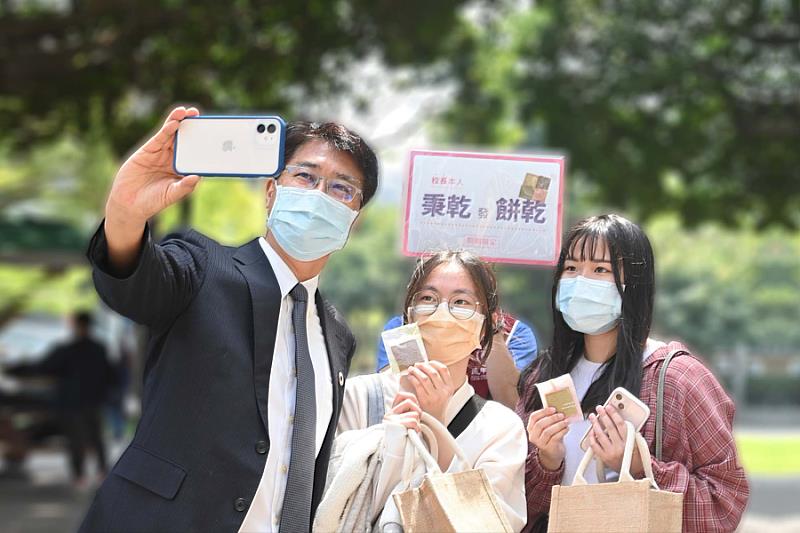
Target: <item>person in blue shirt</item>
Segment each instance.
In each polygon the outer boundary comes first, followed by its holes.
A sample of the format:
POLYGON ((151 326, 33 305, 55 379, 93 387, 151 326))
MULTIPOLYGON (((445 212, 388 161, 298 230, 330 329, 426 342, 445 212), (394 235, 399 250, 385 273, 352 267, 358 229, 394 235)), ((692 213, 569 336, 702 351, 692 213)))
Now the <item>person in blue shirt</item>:
MULTIPOLYGON (((529 365, 536 357, 538 348, 535 334, 532 327, 503 311, 496 322, 495 335, 492 352, 487 355, 477 350, 472 356, 468 370, 470 383, 478 394, 485 398, 498 401, 513 409, 518 399, 516 387, 520 371, 529 365)), ((389 365, 388 357, 382 339, 378 338, 376 371, 380 372, 389 365)), ((402 315, 391 317, 382 330, 385 331, 402 325, 402 315)))

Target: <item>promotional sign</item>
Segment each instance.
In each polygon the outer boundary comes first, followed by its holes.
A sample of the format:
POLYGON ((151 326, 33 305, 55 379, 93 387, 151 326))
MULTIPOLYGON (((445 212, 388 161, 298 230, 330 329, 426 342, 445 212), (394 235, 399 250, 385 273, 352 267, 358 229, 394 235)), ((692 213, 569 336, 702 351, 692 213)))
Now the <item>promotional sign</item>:
POLYGON ((412 256, 424 255, 441 250, 468 250, 490 262, 551 265, 556 264, 560 248, 565 160, 564 156, 509 155, 415 150, 411 152, 410 167, 406 193, 403 235, 403 253, 412 256))

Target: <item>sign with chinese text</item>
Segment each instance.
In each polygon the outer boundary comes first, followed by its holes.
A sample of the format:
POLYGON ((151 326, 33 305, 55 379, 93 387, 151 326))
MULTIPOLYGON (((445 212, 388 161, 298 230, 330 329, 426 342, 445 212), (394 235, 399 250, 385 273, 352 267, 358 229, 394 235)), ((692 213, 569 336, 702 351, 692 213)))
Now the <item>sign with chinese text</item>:
POLYGON ((557 262, 560 249, 565 158, 561 156, 512 155, 427 151, 412 151, 406 194, 403 236, 403 254, 417 256, 444 250, 469 250, 488 262, 553 265, 557 262))

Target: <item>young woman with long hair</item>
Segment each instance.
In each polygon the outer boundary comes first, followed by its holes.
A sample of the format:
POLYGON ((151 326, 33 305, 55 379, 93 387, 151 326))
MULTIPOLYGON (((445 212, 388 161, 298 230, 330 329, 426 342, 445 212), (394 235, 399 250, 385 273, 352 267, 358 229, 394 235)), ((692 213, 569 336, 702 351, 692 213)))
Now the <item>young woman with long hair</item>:
MULTIPOLYGON (((589 429, 588 444, 606 467, 606 479, 616 476, 622 461, 626 431, 622 416, 612 407, 602 407, 613 389, 621 386, 636 395, 650 408, 651 415, 641 430, 652 452, 655 448, 655 421, 658 374, 668 353, 681 350, 667 367, 664 400, 663 459, 651 459, 654 478, 662 490, 684 493, 683 521, 684 531, 733 531, 738 525, 750 494, 747 481, 738 459, 732 431, 734 405, 710 370, 679 343, 666 344, 649 338, 653 314, 655 286, 654 254, 647 236, 635 223, 614 214, 586 218, 573 227, 566 237, 555 272, 552 299, 554 330, 552 345, 521 375, 518 413, 526 424, 530 443, 526 462, 527 532, 545 529, 552 485, 570 484, 583 454, 579 441, 589 429), (544 409, 535 385, 564 374, 571 374, 586 420, 570 423, 552 407, 544 409)), ((643 477, 643 465, 637 452, 630 469, 634 477, 643 477)), ((586 478, 590 482, 598 480, 593 468, 587 469, 586 478)))

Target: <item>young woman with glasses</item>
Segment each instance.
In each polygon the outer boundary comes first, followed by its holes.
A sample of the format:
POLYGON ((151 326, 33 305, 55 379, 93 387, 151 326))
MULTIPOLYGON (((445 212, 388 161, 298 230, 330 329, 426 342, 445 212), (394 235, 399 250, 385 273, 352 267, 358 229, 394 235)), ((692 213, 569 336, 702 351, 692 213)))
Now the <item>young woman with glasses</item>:
POLYGON ((512 528, 517 531, 523 527, 526 517, 524 486, 524 467, 527 444, 524 427, 513 411, 496 402, 480 400, 467 380, 469 357, 477 349, 490 350, 493 334, 490 318, 498 307, 496 280, 490 266, 469 252, 440 252, 420 262, 409 283, 404 306, 404 323, 417 322, 430 361, 413 365, 399 376, 389 371, 350 379, 346 388, 338 431, 364 429, 372 423, 384 421, 386 427, 382 465, 376 485, 376 497, 385 501, 394 485, 386 480, 396 480, 400 469, 407 429, 418 430, 421 412, 426 412, 447 426, 471 463, 467 465, 440 452, 438 460, 443 471, 455 472, 473 468, 483 469, 512 528), (376 388, 380 391, 382 419, 374 420, 374 406, 370 406, 370 396, 376 388))

